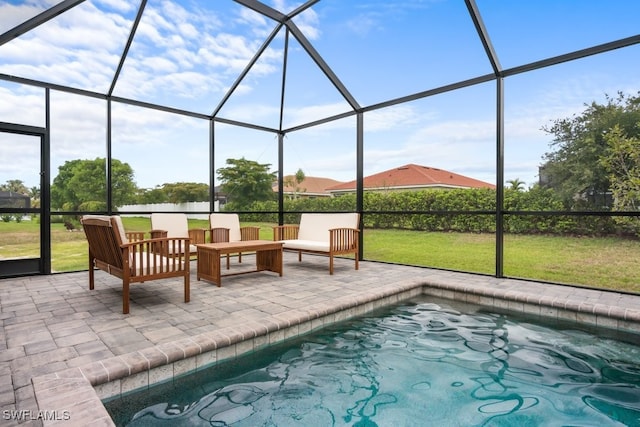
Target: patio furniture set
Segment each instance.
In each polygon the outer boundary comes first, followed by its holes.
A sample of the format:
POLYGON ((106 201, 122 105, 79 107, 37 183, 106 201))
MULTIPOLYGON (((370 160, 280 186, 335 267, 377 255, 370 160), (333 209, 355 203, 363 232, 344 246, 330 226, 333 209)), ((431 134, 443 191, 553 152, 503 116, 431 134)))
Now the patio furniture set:
POLYGON ((186 215, 178 213, 153 213, 151 217, 151 238, 145 240, 143 232, 125 232, 120 216, 84 215, 81 221, 89 246, 89 290, 94 289, 94 269, 96 268, 122 279, 123 293, 123 314, 129 313, 129 292, 131 284, 175 277, 183 277, 185 303, 190 301, 190 263, 192 255, 197 257, 197 280, 208 280, 220 287, 222 277, 264 271, 271 271, 283 275, 283 250, 298 252, 298 260, 302 262, 302 252, 329 256, 329 273, 334 274, 334 256, 354 254, 355 267, 358 271, 359 235, 359 213, 324 213, 302 214, 299 225, 284 225, 274 227, 273 241, 259 239, 259 227, 240 227, 238 214, 211 213, 209 219, 210 229, 189 229, 186 215), (244 270, 222 274, 220 259, 226 256, 226 269, 230 271, 230 254, 238 254, 238 262, 242 263, 242 253, 256 253, 256 270, 244 270), (207 230, 211 241, 206 241, 207 230))

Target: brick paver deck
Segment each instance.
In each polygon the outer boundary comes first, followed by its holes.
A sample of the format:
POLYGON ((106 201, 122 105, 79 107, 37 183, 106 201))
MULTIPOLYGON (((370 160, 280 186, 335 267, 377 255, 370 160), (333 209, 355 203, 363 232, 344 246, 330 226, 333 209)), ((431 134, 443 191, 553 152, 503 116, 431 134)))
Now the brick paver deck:
MULTIPOLYGON (((338 259, 334 276, 328 275, 328 261, 326 257, 305 256, 302 263, 297 263, 297 255, 285 254, 283 277, 267 272, 226 278, 223 288, 208 282, 195 280, 196 262, 192 263, 191 303, 183 303, 181 280, 166 280, 131 286, 131 314, 122 315, 121 281, 97 270, 95 291, 88 291, 88 272, 71 273, 0 280, 0 319, 2 323, 0 346, 0 415, 3 425, 43 425, 39 417, 57 418, 43 423, 84 426, 112 424, 99 399, 162 380, 267 345, 417 294, 424 294, 454 299, 569 321, 590 323, 617 330, 640 332, 640 296, 589 289, 378 263, 362 262, 358 271, 354 271, 352 260, 338 259)), ((252 256, 245 256, 241 265, 232 259, 232 268, 255 268, 252 256)))

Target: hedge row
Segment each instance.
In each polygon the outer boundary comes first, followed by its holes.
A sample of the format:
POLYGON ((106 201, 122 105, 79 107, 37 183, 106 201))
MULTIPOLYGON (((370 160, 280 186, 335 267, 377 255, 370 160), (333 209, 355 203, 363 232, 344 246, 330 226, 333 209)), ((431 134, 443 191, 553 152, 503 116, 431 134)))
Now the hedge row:
MULTIPOLYGON (((428 231, 441 231, 487 233, 495 233, 495 217, 496 195, 494 190, 484 189, 463 189, 459 190, 433 190, 393 192, 367 192, 362 196, 365 214, 363 218, 365 228, 391 229, 395 228, 428 231)), ((524 215, 504 215, 504 232, 518 234, 607 235, 616 234, 621 235, 640 234, 640 218, 634 218, 630 227, 630 218, 622 218, 592 215, 587 216, 526 214, 524 215)), ((551 190, 535 188, 525 191, 505 190, 505 211, 547 212, 564 210, 562 203, 551 190)), ((283 210, 302 212, 326 212, 355 211, 357 197, 353 194, 330 198, 301 198, 285 201, 283 210)), ((277 214, 246 213, 241 216, 243 221, 259 221, 277 222, 277 214)), ((277 201, 255 202, 249 210, 259 212, 277 212, 277 201)), ((285 213, 284 223, 299 223, 299 214, 285 213)))

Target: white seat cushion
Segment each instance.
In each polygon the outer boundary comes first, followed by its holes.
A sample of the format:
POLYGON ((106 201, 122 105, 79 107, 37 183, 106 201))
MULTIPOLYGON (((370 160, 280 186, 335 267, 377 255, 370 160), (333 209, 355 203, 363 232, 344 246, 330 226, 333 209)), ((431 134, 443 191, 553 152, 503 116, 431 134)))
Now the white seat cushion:
POLYGON ((229 242, 236 242, 241 241, 241 235, 239 218, 239 214, 229 213, 210 213, 209 220, 210 228, 225 228, 229 229, 229 242))
POLYGON ((327 237, 327 242, 322 242, 310 240, 283 240, 283 249, 307 250, 313 251, 326 252, 328 253, 330 249, 329 243, 327 237))
POLYGON ((337 228, 358 228, 358 213, 331 213, 327 214, 317 213, 303 213, 301 217, 298 235, 299 240, 327 242, 327 247, 329 240, 329 230, 337 228))
POLYGON ((153 230, 163 230, 167 231, 167 237, 182 238, 189 238, 187 215, 183 213, 151 213, 151 226, 153 230))

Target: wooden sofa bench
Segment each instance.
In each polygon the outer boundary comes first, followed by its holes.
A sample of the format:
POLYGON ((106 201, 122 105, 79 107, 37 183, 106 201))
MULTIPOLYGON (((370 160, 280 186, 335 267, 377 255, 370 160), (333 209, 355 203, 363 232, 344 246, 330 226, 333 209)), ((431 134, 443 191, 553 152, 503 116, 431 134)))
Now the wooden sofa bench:
POLYGON ((353 254, 355 259, 355 270, 359 269, 359 213, 303 213, 299 225, 284 225, 274 227, 274 240, 283 242, 283 250, 297 251, 301 262, 303 252, 316 254, 329 255, 329 272, 333 275, 334 265, 334 256, 341 255, 353 254))

